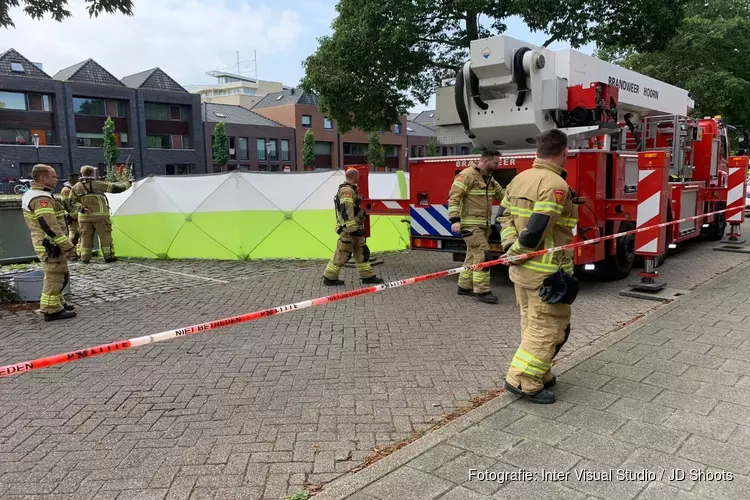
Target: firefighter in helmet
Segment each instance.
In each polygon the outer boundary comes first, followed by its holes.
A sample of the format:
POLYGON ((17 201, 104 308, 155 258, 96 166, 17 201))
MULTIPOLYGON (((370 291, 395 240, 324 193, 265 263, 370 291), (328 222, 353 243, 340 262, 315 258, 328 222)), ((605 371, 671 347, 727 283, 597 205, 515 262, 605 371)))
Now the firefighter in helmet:
MULTIPOLYGON (((449 192, 449 205, 448 210, 453 232, 461 235, 466 245, 466 255, 464 266, 478 264, 486 260, 493 260, 489 250, 488 240, 492 223, 492 204, 494 200, 501 201, 504 193, 502 186, 492 177, 498 165, 498 152, 493 150, 483 152, 477 165, 472 164, 460 172, 455 178, 449 192)), ((498 302, 497 296, 492 293, 490 283, 490 268, 485 268, 477 270, 460 272, 458 282, 458 295, 475 295, 479 301, 493 304, 498 302)))
POLYGON ((79 177, 78 173, 71 173, 68 178, 68 182, 65 182, 60 195, 60 199, 66 211, 65 220, 68 226, 68 236, 72 244, 76 246, 76 252, 70 256, 70 260, 78 260, 80 257, 80 232, 78 220, 78 214, 75 210, 71 202, 72 188, 78 181, 79 177))
POLYGON ((68 255, 74 251, 74 246, 68 238, 64 217, 65 211, 61 202, 52 195, 58 181, 56 171, 48 165, 38 164, 32 168, 32 178, 31 189, 23 194, 21 203, 25 221, 29 229, 34 250, 40 261, 44 276, 40 301, 40 309, 46 321, 71 318, 77 316, 73 306, 66 303, 63 292, 69 280, 69 272, 67 262, 68 255))
POLYGON ((132 186, 130 181, 115 183, 99 180, 95 177, 96 173, 95 167, 86 164, 80 169, 81 175, 80 180, 72 188, 71 204, 78 215, 81 237, 80 253, 82 263, 88 263, 92 257, 94 233, 98 234, 102 253, 106 262, 116 261, 111 235, 112 229, 108 201, 104 193, 117 193, 124 192, 132 186))
MULTIPOLYGON (((515 286, 515 292, 521 315, 521 341, 511 362, 505 383, 506 389, 535 403, 555 403, 555 395, 549 389, 555 385, 556 378, 552 373, 552 361, 567 340, 570 333, 571 305, 578 292, 578 281, 573 276, 573 250, 563 250, 552 253, 510 262, 509 275, 515 286)), ((542 132, 537 138, 537 155, 532 168, 519 173, 507 187, 499 214, 502 244, 507 257, 515 256, 572 243, 574 236, 573 231, 578 221, 578 199, 566 182, 567 134, 557 129, 542 132)))
POLYGON ((335 252, 325 269, 323 280, 324 284, 328 286, 344 285, 344 281, 339 279, 340 270, 353 254, 356 268, 363 284, 378 284, 383 283, 382 279, 376 276, 372 267, 369 262, 369 250, 367 249, 363 223, 366 214, 360 205, 361 201, 357 187, 359 176, 358 170, 350 167, 345 174, 345 182, 340 185, 334 200, 337 221, 336 230, 339 238, 335 252))

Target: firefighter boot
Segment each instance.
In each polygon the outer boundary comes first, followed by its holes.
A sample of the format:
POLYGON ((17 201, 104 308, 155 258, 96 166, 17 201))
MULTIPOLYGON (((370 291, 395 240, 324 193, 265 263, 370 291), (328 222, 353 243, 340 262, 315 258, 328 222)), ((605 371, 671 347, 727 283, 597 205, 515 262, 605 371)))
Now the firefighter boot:
POLYGON ((548 389, 556 385, 556 376, 553 375, 551 379, 545 382, 544 383, 544 389, 548 389))
POLYGON ((75 311, 71 311, 63 309, 55 313, 45 313, 44 316, 45 321, 51 321, 63 319, 68 319, 77 316, 77 314, 75 311))
POLYGON ((460 295, 473 296, 474 294, 473 290, 467 289, 460 286, 458 286, 457 289, 457 294, 460 295))
POLYGON ((343 280, 337 279, 336 280, 327 278, 328 277, 323 277, 323 284, 327 286, 338 286, 346 284, 343 280))
POLYGON ((542 404, 551 404, 556 401, 555 394, 545 388, 543 388, 536 392, 532 393, 527 393, 522 391, 519 386, 518 388, 513 386, 506 380, 504 385, 506 390, 512 393, 526 398, 533 403, 542 404))
POLYGON ((63 304, 64 310, 69 311, 74 311, 75 309, 75 307, 73 305, 66 303, 63 304))
POLYGON ((376 276, 371 276, 373 277, 363 278, 361 280, 363 284, 380 284, 385 283, 383 279, 376 276))
POLYGON ((485 303, 492 304, 497 304, 499 301, 498 297, 494 293, 490 292, 483 293, 474 293, 478 300, 485 303))

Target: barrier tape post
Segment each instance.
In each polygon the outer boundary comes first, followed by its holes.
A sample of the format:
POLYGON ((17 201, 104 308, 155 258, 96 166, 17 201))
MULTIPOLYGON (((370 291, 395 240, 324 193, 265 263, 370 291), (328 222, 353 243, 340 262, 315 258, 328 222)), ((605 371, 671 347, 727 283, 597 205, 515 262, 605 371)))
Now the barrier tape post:
POLYGON ((128 349, 192 334, 203 333, 220 328, 321 305, 388 289, 396 288, 460 273, 502 264, 510 264, 517 261, 592 244, 646 231, 726 212, 734 211, 738 208, 726 208, 721 210, 664 223, 649 227, 645 227, 533 252, 521 255, 501 258, 476 264, 437 272, 364 288, 338 293, 331 295, 218 320, 120 341, 16 363, 0 367, 0 378, 6 377, 48 367, 128 349))

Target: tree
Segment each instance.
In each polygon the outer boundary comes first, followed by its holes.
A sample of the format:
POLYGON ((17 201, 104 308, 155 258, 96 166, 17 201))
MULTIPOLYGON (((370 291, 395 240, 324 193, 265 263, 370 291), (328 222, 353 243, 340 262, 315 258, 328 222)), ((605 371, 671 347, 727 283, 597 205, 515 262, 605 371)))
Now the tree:
POLYGON ((690 0, 685 7, 685 15, 682 24, 675 35, 662 50, 644 51, 632 46, 617 48, 603 47, 597 55, 612 62, 689 91, 695 102, 695 108, 691 115, 697 117, 720 115, 729 124, 743 127, 745 131, 750 130, 750 108, 747 104, 747 97, 750 93, 750 3, 746 0, 690 0))
POLYGON ((667 43, 679 25, 683 0, 631 0, 627 2, 616 0, 459 0, 438 2, 425 0, 340 0, 336 8, 338 15, 332 23, 333 35, 319 38, 319 48, 303 62, 306 74, 301 83, 303 90, 317 94, 323 112, 337 122, 341 134, 355 128, 366 130, 385 130, 418 102, 426 105, 436 86, 446 75, 452 77, 469 55, 468 49, 472 40, 502 33, 506 30, 505 19, 520 16, 531 30, 544 32, 549 36, 547 44, 557 40, 568 40, 574 48, 591 42, 612 47, 634 46, 640 50, 658 50, 667 43))
POLYGON ((115 134, 115 125, 113 120, 108 115, 103 128, 103 145, 105 165, 109 171, 118 161, 120 153, 119 148, 118 150, 115 134))
POLYGON ((432 138, 431 136, 426 147, 425 155, 429 157, 433 157, 438 155, 438 147, 436 138, 433 136, 432 138))
POLYGON ((228 139, 224 122, 220 122, 216 124, 214 131, 214 138, 212 146, 213 154, 213 160, 214 164, 222 168, 228 163, 229 157, 229 150, 228 139))
POLYGON ((315 161, 315 149, 314 151, 315 141, 314 134, 312 129, 308 129, 304 136, 303 143, 302 155, 303 159, 303 166, 306 170, 314 167, 315 161))
POLYGON ((369 144, 367 156, 368 160, 368 163, 373 170, 384 166, 385 162, 383 145, 381 145, 378 132, 371 132, 369 139, 369 144))
MULTIPOLYGON (((53 20, 60 22, 67 18, 71 17, 71 12, 66 9, 68 2, 67 0, 23 0, 24 6, 24 12, 33 19, 39 20, 43 19, 46 14, 50 14, 53 20)), ((118 12, 127 16, 132 16, 133 3, 132 0, 86 0, 88 13, 90 17, 98 17, 103 11, 110 14, 118 12)), ((19 6, 19 0, 0 0, 0 27, 9 28, 15 26, 9 14, 10 9, 19 6)))

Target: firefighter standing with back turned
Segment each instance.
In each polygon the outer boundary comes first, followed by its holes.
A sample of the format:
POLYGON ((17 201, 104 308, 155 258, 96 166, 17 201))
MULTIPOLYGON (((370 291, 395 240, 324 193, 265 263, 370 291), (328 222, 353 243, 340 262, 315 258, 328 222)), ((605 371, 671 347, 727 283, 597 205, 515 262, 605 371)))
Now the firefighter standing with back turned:
POLYGON ((131 187, 131 181, 113 183, 96 179, 96 169, 92 166, 86 165, 81 168, 81 177, 78 183, 73 185, 71 203, 78 215, 81 235, 81 242, 80 251, 82 263, 89 263, 92 256, 94 232, 98 235, 105 262, 111 262, 116 261, 111 234, 112 228, 108 203, 105 193, 122 193, 131 187))
POLYGON ((339 279, 340 270, 353 254, 358 273, 363 284, 378 284, 383 283, 382 279, 376 276, 369 262, 369 253, 364 235, 363 221, 366 214, 360 205, 361 201, 357 188, 359 173, 355 168, 349 168, 345 174, 345 182, 340 185, 334 200, 337 221, 336 232, 340 235, 335 252, 325 269, 323 277, 323 283, 328 286, 344 285, 344 281, 339 279))
MULTIPOLYGON (((492 200, 502 201, 503 189, 492 175, 498 165, 498 151, 483 151, 478 165, 471 165, 460 172, 456 177, 449 192, 449 220, 452 225, 452 231, 462 236, 466 245, 466 255, 464 266, 478 264, 486 260, 493 260, 489 253, 489 245, 488 241, 492 216, 492 200)), ((491 292, 490 268, 461 272, 458 281, 458 295, 475 295, 479 301, 493 304, 498 303, 498 297, 491 292)))
POLYGON ((71 318, 76 316, 75 308, 65 302, 63 291, 69 280, 69 274, 67 262, 68 254, 74 250, 74 246, 66 234, 66 226, 64 218, 65 211, 61 202, 52 195, 58 182, 57 175, 52 167, 42 164, 37 164, 31 170, 32 181, 30 190, 24 193, 21 201, 24 218, 29 229, 34 250, 40 261, 44 274, 43 284, 40 300, 40 309, 46 321, 71 318))
POLYGON ((78 181, 79 177, 78 173, 71 173, 68 178, 63 187, 60 194, 60 199, 66 211, 65 220, 68 226, 68 236, 72 243, 76 248, 76 252, 69 257, 69 260, 78 260, 80 257, 80 230, 78 220, 78 214, 75 210, 71 202, 72 188, 78 181))
MULTIPOLYGON (((527 398, 532 402, 546 404, 555 402, 555 395, 549 389, 556 384, 556 377, 551 373, 552 361, 567 340, 570 333, 571 304, 578 293, 578 281, 573 276, 573 250, 564 250, 510 263, 509 275, 515 286, 515 292, 521 315, 521 342, 511 362, 505 383, 506 390, 527 398)), ((508 257, 571 243, 574 237, 573 232, 578 220, 577 198, 565 180, 567 172, 564 168, 568 153, 566 133, 554 128, 537 136, 537 155, 532 168, 519 173, 507 187, 499 215, 502 243, 508 257)))

